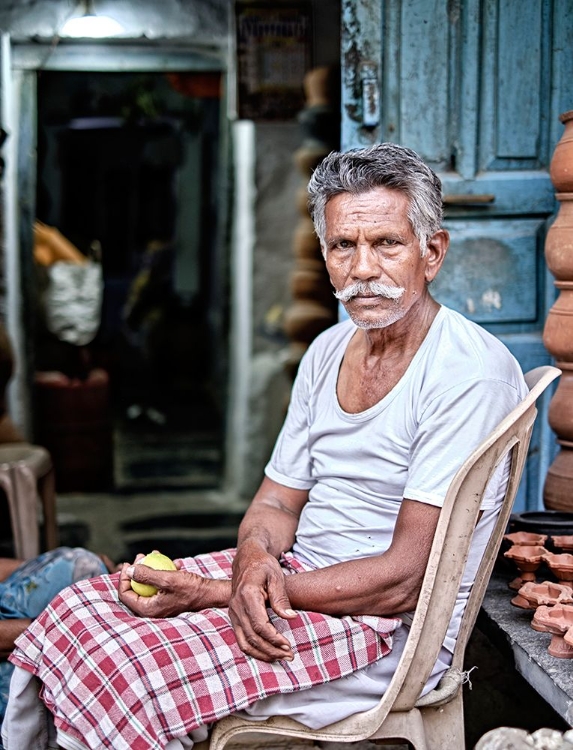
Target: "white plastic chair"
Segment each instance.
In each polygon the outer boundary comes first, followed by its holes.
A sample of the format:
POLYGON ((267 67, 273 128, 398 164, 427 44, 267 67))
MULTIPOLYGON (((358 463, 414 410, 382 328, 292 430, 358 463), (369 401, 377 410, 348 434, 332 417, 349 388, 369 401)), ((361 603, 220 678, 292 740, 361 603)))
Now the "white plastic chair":
POLYGON ((318 730, 312 730, 286 716, 275 716, 263 722, 256 722, 236 716, 224 718, 214 726, 209 745, 210 750, 221 750, 229 740, 243 733, 272 734, 320 741, 353 742, 364 740, 393 739, 407 740, 418 750, 458 750, 465 747, 462 694, 463 660, 467 642, 474 625, 508 521, 525 463, 537 410, 535 401, 562 371, 554 367, 547 366, 534 369, 525 375, 530 393, 499 425, 468 458, 452 480, 438 523, 416 611, 406 645, 392 681, 376 707, 318 730), (420 695, 440 651, 455 604, 483 494, 496 467, 511 450, 512 454, 510 476, 504 502, 479 568, 464 613, 451 665, 438 687, 419 700, 420 695))
POLYGON ((43 512, 45 547, 48 551, 58 546, 58 532, 56 514, 56 500, 54 470, 50 454, 46 449, 41 446, 22 443, 8 443, 0 445, 0 487, 4 492, 7 499, 13 536, 15 556, 19 559, 31 559, 41 552, 38 504, 40 499, 43 512))

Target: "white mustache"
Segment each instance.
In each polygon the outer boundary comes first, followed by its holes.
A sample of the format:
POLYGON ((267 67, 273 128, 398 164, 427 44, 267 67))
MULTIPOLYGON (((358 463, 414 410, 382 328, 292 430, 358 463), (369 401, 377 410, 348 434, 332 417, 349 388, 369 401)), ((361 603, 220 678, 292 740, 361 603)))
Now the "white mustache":
POLYGON ((352 297, 363 295, 371 295, 384 297, 393 300, 397 300, 402 297, 406 290, 402 287, 392 286, 376 282, 357 282, 339 291, 334 292, 335 297, 342 302, 348 302, 352 297))

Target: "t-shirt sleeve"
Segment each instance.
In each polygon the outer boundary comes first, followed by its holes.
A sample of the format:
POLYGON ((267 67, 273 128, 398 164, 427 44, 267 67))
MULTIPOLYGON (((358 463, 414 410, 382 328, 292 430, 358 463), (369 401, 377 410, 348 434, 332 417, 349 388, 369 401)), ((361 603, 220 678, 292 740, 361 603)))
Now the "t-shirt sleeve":
MULTIPOLYGON (((455 474, 467 457, 520 402, 521 396, 515 386, 504 381, 484 378, 466 381, 453 387, 438 395, 424 408, 412 446, 404 497, 437 506, 443 505, 448 488, 455 474)), ((500 491, 500 485, 504 480, 504 467, 503 461, 489 485, 481 506, 482 510, 494 507, 500 491)))
POLYGON ((316 483, 312 477, 312 469, 308 443, 309 427, 309 409, 310 385, 309 360, 306 356, 301 362, 297 376, 294 383, 286 418, 278 437, 270 459, 265 469, 266 476, 280 484, 295 489, 308 490, 316 483))

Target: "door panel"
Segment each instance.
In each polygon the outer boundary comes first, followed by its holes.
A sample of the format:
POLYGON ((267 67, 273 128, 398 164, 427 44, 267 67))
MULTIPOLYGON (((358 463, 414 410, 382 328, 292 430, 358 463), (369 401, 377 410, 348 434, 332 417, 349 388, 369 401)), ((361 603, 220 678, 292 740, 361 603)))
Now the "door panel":
MULTIPOLYGON (((345 149, 391 140, 414 149, 439 173, 444 186, 445 224, 452 236, 451 248, 443 268, 432 287, 435 298, 471 318, 504 340, 526 370, 551 359, 542 344, 543 324, 554 297, 552 280, 545 267, 543 253, 545 229, 557 205, 547 168, 560 133, 558 114, 573 106, 573 62, 563 49, 573 30, 571 14, 560 0, 431 0, 342 0, 342 83, 342 142, 345 149), (379 110, 377 118, 366 112, 362 86, 364 68, 377 73, 379 110)), ((526 483, 516 507, 541 508, 543 480, 554 451, 554 440, 546 425, 547 399, 538 418, 543 426, 535 431, 526 483)))
POLYGON ((508 220, 493 219, 486 221, 476 219, 463 221, 448 221, 443 224, 450 231, 451 243, 444 264, 432 287, 432 295, 442 303, 461 312, 470 319, 480 324, 536 321, 538 313, 538 266, 537 257, 538 237, 544 221, 533 219, 508 220))

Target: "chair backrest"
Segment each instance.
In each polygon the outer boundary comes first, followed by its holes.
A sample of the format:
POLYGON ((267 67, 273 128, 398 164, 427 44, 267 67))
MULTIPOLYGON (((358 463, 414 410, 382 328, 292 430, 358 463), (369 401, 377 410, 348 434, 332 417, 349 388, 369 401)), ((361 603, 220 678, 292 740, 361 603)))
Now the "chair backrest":
POLYGON ((467 641, 475 622, 508 521, 525 463, 537 410, 535 404, 536 400, 561 371, 553 366, 535 368, 526 375, 526 381, 530 390, 529 394, 499 425, 468 458, 452 480, 439 519, 418 603, 406 645, 395 674, 378 707, 369 713, 380 721, 391 711, 411 709, 416 702, 432 670, 445 637, 465 568, 474 529, 478 519, 480 505, 488 483, 498 464, 511 452, 510 475, 503 504, 481 562, 465 608, 454 654, 452 666, 461 667, 467 641))

